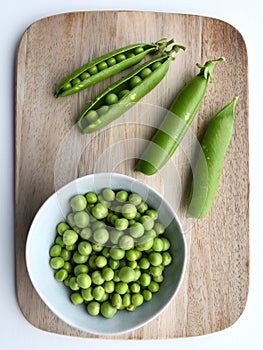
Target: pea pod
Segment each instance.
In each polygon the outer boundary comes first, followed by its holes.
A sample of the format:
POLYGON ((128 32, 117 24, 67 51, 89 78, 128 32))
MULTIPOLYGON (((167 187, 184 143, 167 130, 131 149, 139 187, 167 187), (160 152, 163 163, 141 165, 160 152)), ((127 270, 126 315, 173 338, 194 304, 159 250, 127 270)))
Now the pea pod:
POLYGON ((119 117, 153 89, 165 76, 174 57, 173 53, 186 48, 179 45, 175 45, 170 51, 163 54, 163 56, 152 59, 148 61, 126 76, 117 81, 105 90, 92 101, 89 104, 81 114, 78 120, 78 125, 84 133, 88 133, 100 130, 114 120, 119 117))
POLYGON ((224 163, 225 156, 232 136, 234 124, 234 114, 237 97, 235 97, 232 101, 221 110, 212 120, 209 124, 201 144, 201 149, 198 155, 195 167, 187 213, 187 217, 200 218, 206 216, 211 209, 217 193, 220 179, 224 163))
POLYGON ((205 96, 209 80, 212 79, 212 72, 216 62, 225 60, 223 58, 218 58, 220 59, 207 61, 204 66, 197 65, 200 69, 199 74, 192 79, 179 93, 170 108, 159 128, 136 164, 135 171, 139 171, 147 175, 152 175, 162 168, 174 153, 185 135, 198 111, 205 96))
POLYGON ((55 96, 58 97, 67 96, 75 93, 93 85, 128 68, 137 64, 148 54, 154 54, 152 53, 162 52, 166 47, 174 42, 174 40, 167 41, 166 39, 161 39, 155 43, 149 44, 144 44, 142 43, 130 45, 111 52, 95 59, 85 64, 76 70, 64 79, 61 82, 56 89, 55 96))

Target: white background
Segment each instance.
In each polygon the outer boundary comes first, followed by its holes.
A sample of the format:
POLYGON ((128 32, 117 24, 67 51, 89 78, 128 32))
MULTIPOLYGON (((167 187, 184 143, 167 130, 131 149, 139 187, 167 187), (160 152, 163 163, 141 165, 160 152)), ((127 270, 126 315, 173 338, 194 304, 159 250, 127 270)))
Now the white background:
POLYGON ((101 0, 92 1, 86 0, 58 0, 54 1, 46 0, 10 0, 1 2, 0 23, 1 29, 0 33, 1 47, 0 61, 1 65, 0 142, 0 196, 1 201, 0 220, 1 226, 0 267, 0 345, 2 349, 50 349, 86 349, 96 346, 96 350, 105 349, 122 349, 141 349, 149 347, 153 350, 161 347, 184 350, 189 349, 237 349, 241 350, 249 348, 254 350, 263 349, 262 337, 263 289, 262 276, 263 258, 262 205, 261 201, 263 197, 262 184, 262 138, 263 122, 262 107, 263 103, 262 92, 262 85, 263 79, 262 72, 263 56, 262 41, 263 25, 263 0, 186 0, 182 1, 170 0, 101 0), (158 11, 202 15, 221 19, 232 24, 241 32, 247 45, 249 58, 250 124, 250 180, 251 184, 250 197, 250 289, 248 301, 245 311, 239 320, 231 327, 219 333, 199 337, 168 340, 148 341, 127 341, 93 340, 60 336, 43 332, 30 325, 22 315, 17 304, 15 289, 14 211, 14 115, 15 69, 16 49, 24 30, 33 22, 47 16, 64 12, 98 10, 117 9, 158 11))

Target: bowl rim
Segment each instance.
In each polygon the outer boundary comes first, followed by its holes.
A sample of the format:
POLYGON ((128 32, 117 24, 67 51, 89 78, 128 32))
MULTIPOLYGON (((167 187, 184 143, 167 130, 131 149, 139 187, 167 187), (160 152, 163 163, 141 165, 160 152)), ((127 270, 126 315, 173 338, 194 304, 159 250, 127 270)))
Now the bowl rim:
MULTIPOLYGON (((41 205, 34 216, 28 231, 25 247, 25 258, 27 271, 32 284, 38 295, 49 309, 53 313, 61 320, 70 326, 77 330, 85 332, 85 333, 100 336, 115 336, 128 333, 139 329, 158 317, 163 311, 167 309, 176 296, 180 289, 184 279, 188 258, 187 241, 180 221, 175 211, 167 200, 155 189, 153 187, 142 181, 125 174, 113 172, 99 172, 85 175, 72 180, 51 194, 41 205), (29 263, 30 259, 29 257, 30 251, 30 243, 38 218, 49 204, 52 201, 62 192, 73 185, 73 184, 97 177, 103 177, 112 176, 121 178, 130 181, 135 182, 151 191, 160 198, 163 203, 168 207, 176 221, 182 239, 184 251, 184 256, 181 273, 176 288, 168 301, 159 311, 154 314, 145 321, 139 322, 134 326, 123 330, 111 332, 103 332, 91 330, 88 330, 84 327, 76 325, 70 320, 65 320, 64 315, 63 315, 52 308, 48 299, 39 287, 34 278, 34 274, 29 263)), ((61 207, 60 209, 62 214, 61 207)))

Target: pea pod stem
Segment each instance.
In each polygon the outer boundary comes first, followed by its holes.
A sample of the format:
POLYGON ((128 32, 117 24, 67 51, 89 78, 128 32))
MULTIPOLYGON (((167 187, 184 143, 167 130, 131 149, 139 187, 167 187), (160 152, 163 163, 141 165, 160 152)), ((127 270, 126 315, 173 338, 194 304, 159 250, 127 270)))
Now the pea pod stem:
POLYGON ((193 178, 191 188, 191 192, 188 205, 187 217, 197 218, 201 218, 207 215, 211 209, 215 200, 224 164, 224 161, 229 144, 232 136, 234 125, 234 115, 236 103, 239 98, 236 97, 220 111, 216 115, 209 124, 202 141, 201 146, 193 172, 193 178))
MULTIPOLYGON (((115 82, 94 99, 85 109, 81 114, 78 120, 78 124, 81 130, 85 133, 97 131, 104 127, 114 120, 119 117, 153 89, 154 87, 158 85, 165 76, 169 68, 171 60, 174 58, 174 55, 179 49, 176 45, 172 50, 160 57, 149 60, 126 76, 115 82), (121 98, 120 98, 118 102, 108 107, 106 112, 101 115, 93 122, 88 122, 86 117, 90 111, 96 111, 105 106, 105 100, 108 95, 112 93, 117 94, 121 93, 129 85, 133 78, 140 76, 145 69, 148 69, 158 62, 159 66, 134 87, 129 90, 127 94, 121 98)), ((182 45, 180 49, 184 48, 182 45)))
POLYGON ((89 62, 81 66, 64 79, 61 82, 56 88, 55 95, 57 97, 69 96, 91 86, 128 68, 135 65, 141 61, 147 54, 162 53, 165 48, 175 42, 174 39, 168 40, 164 38, 152 44, 134 44, 112 51, 89 62), (112 59, 116 59, 119 55, 124 55, 126 58, 112 65, 108 65, 107 62, 112 59), (97 68, 102 64, 106 67, 101 70, 97 68), (93 69, 95 69, 95 73, 88 74, 93 69), (135 55, 136 50, 140 50, 135 55))
POLYGON ((185 135, 198 111, 204 99, 207 90, 208 82, 213 79, 212 74, 215 64, 218 62, 224 61, 224 57, 219 59, 207 61, 204 66, 198 65, 200 71, 179 93, 176 97, 159 128, 142 154, 135 167, 135 171, 139 171, 147 175, 153 175, 164 166, 174 153, 185 135))

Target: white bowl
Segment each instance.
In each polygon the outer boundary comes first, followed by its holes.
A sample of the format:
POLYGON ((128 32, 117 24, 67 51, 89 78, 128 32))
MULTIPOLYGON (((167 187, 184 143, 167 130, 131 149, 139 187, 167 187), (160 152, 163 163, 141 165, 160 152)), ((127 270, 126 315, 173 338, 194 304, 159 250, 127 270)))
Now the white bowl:
POLYGON ((26 262, 29 275, 33 285, 40 297, 53 313, 70 326, 82 331, 98 335, 110 336, 125 333, 136 329, 144 325, 160 314, 169 304, 175 296, 182 282, 186 263, 186 241, 179 220, 170 205, 151 187, 131 177, 114 173, 100 173, 85 176, 77 179, 66 185, 51 196, 40 208, 33 221, 28 234, 26 245, 26 262), (171 243, 171 253, 173 257, 172 263, 165 269, 163 281, 158 292, 153 294, 152 300, 144 303, 134 311, 119 311, 112 319, 107 319, 102 316, 90 316, 83 305, 73 305, 69 298, 69 289, 61 282, 56 281, 54 277, 54 271, 49 264, 49 251, 54 242, 57 224, 65 219, 70 210, 69 199, 76 194, 84 194, 90 191, 99 191, 106 187, 139 193, 150 206, 158 210, 160 222, 166 227, 166 234, 171 243))

